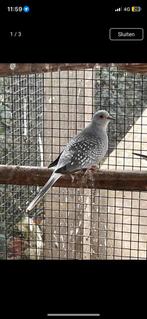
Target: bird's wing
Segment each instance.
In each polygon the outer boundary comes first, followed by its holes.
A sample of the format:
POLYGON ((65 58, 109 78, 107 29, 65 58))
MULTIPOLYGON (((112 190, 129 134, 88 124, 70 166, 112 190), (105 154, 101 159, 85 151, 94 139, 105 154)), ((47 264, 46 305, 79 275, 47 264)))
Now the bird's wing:
POLYGON ((99 159, 99 162, 104 155, 105 155, 103 151, 104 147, 102 139, 97 137, 97 138, 90 136, 84 136, 84 139, 82 136, 78 136, 76 139, 72 139, 70 142, 65 148, 58 162, 57 169, 56 167, 56 172, 59 172, 63 174, 77 171, 81 169, 83 169, 95 164, 99 159))
POLYGON ((50 164, 49 164, 48 168, 49 168, 53 167, 57 165, 61 155, 63 152, 63 150, 59 155, 56 160, 55 160, 50 164))

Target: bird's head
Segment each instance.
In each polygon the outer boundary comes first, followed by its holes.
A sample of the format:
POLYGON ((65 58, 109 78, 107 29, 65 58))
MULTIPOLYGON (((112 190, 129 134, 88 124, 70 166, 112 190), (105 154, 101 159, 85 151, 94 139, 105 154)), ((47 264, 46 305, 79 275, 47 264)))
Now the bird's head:
POLYGON ((100 110, 96 112, 93 117, 92 121, 96 123, 101 126, 106 127, 107 127, 108 123, 112 120, 115 119, 106 111, 104 110, 100 110))

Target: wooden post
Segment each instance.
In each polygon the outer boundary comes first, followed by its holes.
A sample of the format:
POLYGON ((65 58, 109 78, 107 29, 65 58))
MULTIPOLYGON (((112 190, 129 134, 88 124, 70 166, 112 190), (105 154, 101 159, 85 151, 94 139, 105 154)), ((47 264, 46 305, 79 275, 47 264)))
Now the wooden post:
MULTIPOLYGON (((92 232, 91 228, 92 214, 92 196, 91 192, 93 192, 89 189, 84 189, 84 203, 83 222, 83 259, 90 259, 91 257, 91 242, 92 232)), ((95 77, 93 75, 93 71, 91 70, 86 70, 85 73, 85 88, 84 93, 85 97, 85 101, 84 105, 85 109, 84 111, 85 115, 85 127, 90 121, 93 113, 93 109, 94 99, 93 100, 94 94, 93 88, 94 86, 94 81, 95 77)))
MULTIPOLYGON (((55 72, 48 80, 46 75, 45 78, 45 85, 46 89, 45 104, 45 115, 44 119, 45 131, 45 144, 45 154, 50 152, 50 160, 55 159, 61 151, 63 146, 68 142, 70 138, 80 132, 91 118, 92 114, 92 70, 87 70, 84 75, 84 71, 71 71, 55 72), (51 158, 51 154, 53 154, 55 158, 51 158), (49 99, 51 102, 49 105, 49 99)), ((90 258, 90 221, 91 217, 90 190, 76 189, 63 189, 54 188, 46 197, 45 205, 46 225, 45 248, 46 254, 46 258, 60 259, 77 258, 75 259, 90 258)), ((49 162, 49 156, 45 155, 45 165, 49 162)))
MULTIPOLYGON (((52 126, 52 91, 51 87, 52 83, 51 74, 49 71, 48 73, 44 74, 44 95, 43 126, 43 141, 44 161, 44 166, 48 166, 52 158, 51 154, 52 152, 51 142, 52 126)), ((47 259, 51 259, 52 257, 52 217, 51 204, 51 200, 52 196, 50 191, 45 197, 44 200, 44 206, 45 224, 45 228, 44 249, 44 258, 47 259)))

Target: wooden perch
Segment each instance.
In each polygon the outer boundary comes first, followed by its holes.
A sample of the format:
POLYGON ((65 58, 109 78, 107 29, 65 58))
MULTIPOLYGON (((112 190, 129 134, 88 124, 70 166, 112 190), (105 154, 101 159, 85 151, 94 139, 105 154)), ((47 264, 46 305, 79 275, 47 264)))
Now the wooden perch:
POLYGON ((51 64, 43 63, 37 63, 39 64, 31 63, 6 63, 2 64, 1 62, 0 67, 0 76, 4 76, 21 75, 29 74, 42 73, 54 71, 67 70, 77 70, 89 68, 92 68, 97 64, 93 63, 49 63, 51 64))
MULTIPOLYGON (((55 187, 85 188, 105 189, 114 190, 139 191, 147 191, 147 171, 120 171, 98 170, 97 172, 91 173, 91 177, 89 174, 84 175, 84 172, 79 172, 74 174, 74 181, 70 175, 65 175, 60 179, 56 182, 55 187)), ((26 185, 38 185, 43 186, 50 176, 52 172, 47 168, 32 167, 20 166, 14 166, 0 165, 0 184, 26 185)))

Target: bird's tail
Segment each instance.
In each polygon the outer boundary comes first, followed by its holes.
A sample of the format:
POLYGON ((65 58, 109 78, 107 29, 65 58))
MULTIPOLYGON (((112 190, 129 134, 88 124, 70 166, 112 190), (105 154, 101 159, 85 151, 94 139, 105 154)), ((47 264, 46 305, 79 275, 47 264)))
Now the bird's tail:
POLYGON ((147 155, 145 155, 138 153, 133 153, 133 154, 138 156, 146 160, 147 160, 147 155))
POLYGON ((26 212, 29 212, 37 205, 47 192, 54 184, 62 175, 63 174, 57 173, 53 173, 50 178, 47 182, 39 192, 37 195, 29 205, 26 210, 26 212))

